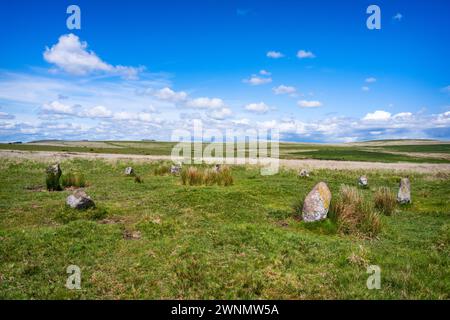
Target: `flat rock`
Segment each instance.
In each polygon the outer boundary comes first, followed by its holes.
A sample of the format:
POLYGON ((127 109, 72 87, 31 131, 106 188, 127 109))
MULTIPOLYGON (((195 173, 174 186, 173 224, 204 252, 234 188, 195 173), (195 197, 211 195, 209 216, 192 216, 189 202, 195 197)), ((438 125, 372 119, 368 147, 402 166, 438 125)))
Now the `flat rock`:
POLYGON ((305 198, 302 211, 302 215, 303 221, 308 222, 312 222, 321 220, 326 218, 328 213, 331 201, 331 193, 326 183, 324 182, 319 182, 311 191, 305 198))
POLYGON ((132 231, 126 230, 123 235, 124 239, 129 240, 139 240, 141 237, 141 232, 139 231, 132 231))
POLYGON ((79 189, 80 190, 76 190, 73 194, 68 196, 66 200, 66 204, 72 208, 80 210, 89 209, 87 208, 95 207, 95 203, 94 202, 83 190, 79 189))
POLYGON ((397 197, 397 202, 401 204, 406 204, 411 203, 411 188, 409 178, 402 178, 400 182, 399 189, 397 197))

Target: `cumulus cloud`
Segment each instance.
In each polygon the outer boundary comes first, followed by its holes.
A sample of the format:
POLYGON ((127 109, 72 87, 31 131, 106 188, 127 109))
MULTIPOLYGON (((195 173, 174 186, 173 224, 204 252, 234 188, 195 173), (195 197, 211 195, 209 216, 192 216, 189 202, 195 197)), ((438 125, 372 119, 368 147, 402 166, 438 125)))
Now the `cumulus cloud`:
POLYGON ((15 118, 15 116, 4 112, 0 112, 0 119, 5 119, 10 120, 15 118))
POLYGON ((266 76, 270 76, 271 74, 272 73, 268 71, 263 69, 262 71, 261 69, 259 73, 262 75, 266 76))
POLYGON ((284 54, 278 51, 271 51, 267 52, 266 56, 270 58, 277 59, 284 57, 284 54))
POLYGON ((362 89, 361 90, 366 92, 371 90, 370 89, 368 86, 364 86, 360 88, 362 89))
POLYGON ((210 110, 207 114, 210 118, 218 120, 222 120, 232 115, 232 113, 231 109, 225 107, 223 108, 210 110))
POLYGON ((410 112, 403 112, 396 114, 391 118, 395 119, 400 120, 405 120, 409 119, 414 115, 410 112))
POLYGON ((74 106, 67 105, 62 103, 58 101, 53 101, 53 102, 46 104, 42 105, 42 110, 47 113, 51 113, 63 115, 75 115, 76 112, 74 106))
POLYGON ((363 119, 363 120, 368 121, 385 121, 390 119, 391 117, 391 113, 382 110, 378 110, 372 113, 367 113, 363 119))
POLYGON ((91 118, 109 118, 112 116, 112 112, 105 107, 103 106, 97 106, 89 110, 84 113, 85 116, 91 118))
POLYGON ((292 94, 296 92, 296 91, 295 87, 290 86, 280 85, 280 86, 272 88, 272 90, 276 95, 287 94, 292 94))
POLYGON ((302 108, 312 108, 321 107, 322 105, 323 104, 319 101, 311 100, 302 100, 297 102, 298 106, 302 108))
POLYGON ((315 55, 310 51, 303 50, 299 50, 297 53, 297 57, 300 59, 311 58, 315 58, 315 55))
POLYGON ((263 102, 258 102, 260 103, 253 103, 247 104, 245 107, 244 106, 245 110, 257 113, 265 113, 269 111, 269 106, 263 102))
POLYGON ((377 79, 373 77, 368 77, 370 78, 366 78, 365 81, 367 83, 373 83, 377 81, 377 79))
POLYGON ((223 100, 219 98, 200 97, 200 98, 193 99, 187 102, 186 105, 188 107, 202 109, 211 109, 224 108, 225 104, 223 100))
POLYGON ((88 45, 85 41, 80 41, 79 37, 73 34, 68 34, 60 36, 58 42, 50 48, 47 47, 43 54, 44 59, 58 68, 70 74, 77 75, 85 75, 97 72, 120 75, 128 79, 136 79, 139 72, 143 70, 142 66, 138 68, 120 65, 114 66, 105 62, 101 59, 92 51, 87 50, 88 45))
POLYGON ((188 95, 186 92, 182 91, 176 92, 171 89, 167 87, 157 90, 154 94, 154 96, 161 100, 163 100, 173 102, 178 102, 183 101, 187 99, 188 95))
POLYGON ((272 78, 268 77, 267 78, 259 77, 255 75, 253 75, 248 79, 244 79, 243 82, 248 83, 251 85, 255 86, 270 83, 272 82, 272 78))

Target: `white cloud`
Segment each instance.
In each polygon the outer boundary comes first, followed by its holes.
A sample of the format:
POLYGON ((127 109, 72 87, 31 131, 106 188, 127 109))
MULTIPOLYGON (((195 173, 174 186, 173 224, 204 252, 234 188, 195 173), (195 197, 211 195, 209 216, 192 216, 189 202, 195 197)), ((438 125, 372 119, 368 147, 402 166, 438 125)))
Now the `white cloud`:
POLYGON ((58 101, 53 101, 52 103, 46 104, 43 105, 42 110, 48 113, 52 113, 66 115, 75 115, 75 111, 73 106, 66 105, 58 101))
POLYGON ((260 102, 258 103, 254 103, 248 104, 244 107, 245 109, 245 110, 258 113, 266 113, 270 109, 268 105, 267 106, 264 102, 260 102))
POLYGON ((399 21, 401 21, 403 19, 403 15, 401 13, 397 13, 397 14, 393 16, 393 19, 399 21))
POLYGON ((413 115, 411 112, 402 112, 397 114, 396 114, 393 116, 392 117, 393 119, 400 120, 410 119, 413 115))
POLYGON ((188 101, 186 104, 187 107, 203 109, 213 109, 224 108, 225 104, 223 100, 218 98, 201 97, 188 101))
POLYGON ((272 78, 268 77, 269 78, 264 78, 256 76, 257 75, 251 75, 253 76, 249 79, 244 79, 243 82, 248 83, 251 85, 255 86, 270 83, 272 82, 272 78))
POLYGON ((161 89, 156 91, 154 94, 154 96, 161 100, 169 101, 173 102, 177 102, 186 100, 188 96, 188 95, 185 91, 176 92, 171 89, 167 87, 161 89))
POLYGON ((361 89, 361 90, 366 92, 371 90, 370 89, 368 86, 363 86, 361 89))
POLYGON ((14 119, 15 117, 15 116, 4 112, 0 112, 0 119, 9 119, 7 120, 14 119))
POLYGON ((272 73, 266 70, 260 70, 260 72, 259 72, 261 75, 270 76, 271 74, 272 73))
POLYGON ((208 116, 211 118, 218 120, 222 120, 232 115, 232 113, 231 109, 227 108, 221 108, 219 109, 214 109, 208 112, 208 116))
POLYGON ((245 118, 240 118, 242 119, 232 120, 233 125, 234 124, 239 125, 249 125, 250 123, 249 119, 245 118))
POLYGON ((284 57, 284 54, 280 53, 282 52, 274 51, 270 51, 266 54, 268 58, 278 59, 284 57))
POLYGON ((45 60, 50 63, 55 65, 60 69, 70 74, 77 75, 86 75, 95 72, 102 72, 110 74, 117 74, 129 79, 136 79, 139 72, 143 70, 143 67, 137 68, 120 65, 116 66, 111 65, 103 61, 92 51, 87 50, 88 45, 85 41, 81 42, 77 35, 70 34, 60 36, 58 42, 50 48, 47 47, 43 55, 45 60))
POLYGON ((302 108, 312 108, 321 107, 322 105, 323 104, 319 101, 309 100, 302 100, 297 102, 298 106, 302 108))
POLYGON ((377 79, 373 77, 368 77, 370 78, 366 78, 365 81, 365 82, 370 83, 374 83, 378 80, 377 79))
POLYGON ((276 95, 287 94, 291 94, 296 92, 296 90, 294 87, 290 86, 280 85, 280 86, 272 88, 272 90, 276 95))
POLYGON ((311 51, 299 50, 297 53, 297 57, 300 59, 311 58, 315 58, 315 56, 311 51))
POLYGON ((363 120, 368 121, 386 121, 390 119, 391 117, 391 113, 385 111, 379 110, 376 111, 372 113, 367 113, 363 119, 363 120))
POLYGON ((112 112, 105 107, 103 106, 97 106, 93 108, 84 113, 85 116, 91 118, 109 118, 112 116, 112 112))

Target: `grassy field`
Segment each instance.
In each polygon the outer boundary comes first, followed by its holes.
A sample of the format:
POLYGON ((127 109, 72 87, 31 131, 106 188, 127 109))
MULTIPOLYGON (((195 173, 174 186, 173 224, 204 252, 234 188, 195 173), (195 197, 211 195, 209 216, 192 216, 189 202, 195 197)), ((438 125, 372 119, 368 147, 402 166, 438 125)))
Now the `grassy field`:
MULTIPOLYGON (((430 163, 450 163, 450 143, 433 141, 427 142, 424 141, 418 142, 411 141, 401 145, 384 145, 369 143, 359 143, 358 145, 344 144, 335 145, 317 144, 287 143, 280 143, 280 158, 285 159, 310 159, 356 161, 397 162, 430 163), (415 154, 408 154, 413 151, 415 154)), ((52 151, 77 152, 121 154, 154 155, 170 155, 175 142, 127 141, 46 141, 46 142, 19 144, 0 144, 0 150, 52 151)), ((202 147, 206 148, 206 144, 202 147)))
MULTIPOLYGON (((296 172, 284 170, 277 175, 262 177, 256 167, 231 167, 235 183, 230 186, 183 186, 177 176, 153 174, 156 164, 148 163, 105 162, 98 160, 69 160, 61 163, 63 172, 78 170, 84 172, 87 182, 86 192, 95 200, 98 208, 81 213, 65 207, 65 199, 72 191, 50 192, 45 190, 44 162, 1 160, 0 169, 0 299, 60 299, 162 299, 305 299, 450 299, 450 179, 444 174, 427 175, 411 174, 413 204, 398 208, 392 216, 381 215, 382 229, 376 238, 340 234, 333 219, 307 225, 299 219, 292 205, 302 199, 318 181, 327 181, 334 200, 341 184, 355 185, 360 171, 315 170, 307 179, 299 179, 296 172), (78 265, 82 270, 81 290, 69 290, 64 287, 67 278, 66 267, 72 264, 78 265), (367 290, 367 265, 379 265, 381 270, 381 290, 367 290), (127 165, 132 165, 144 182, 140 184, 122 174, 127 165), (129 239, 123 235, 140 231, 141 239, 129 239)), ((368 175, 370 188, 360 190, 370 202, 377 187, 386 186, 396 193, 400 175, 384 171, 370 171, 368 175)))

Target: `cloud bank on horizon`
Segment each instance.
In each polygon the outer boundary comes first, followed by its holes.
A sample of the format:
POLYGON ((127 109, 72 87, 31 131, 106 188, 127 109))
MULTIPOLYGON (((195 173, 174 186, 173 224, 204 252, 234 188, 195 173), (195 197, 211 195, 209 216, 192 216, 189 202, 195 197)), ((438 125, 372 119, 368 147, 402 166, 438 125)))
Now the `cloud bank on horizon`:
MULTIPOLYGON (((435 15, 427 29, 414 39, 414 43, 404 42, 404 35, 421 26, 407 25, 420 10, 409 3, 394 7, 386 6, 386 19, 392 23, 376 35, 357 23, 364 15, 364 11, 358 12, 356 2, 340 9, 351 18, 348 26, 323 26, 327 14, 318 10, 317 5, 297 3, 298 16, 308 10, 319 15, 309 22, 309 33, 302 31, 302 22, 298 22, 298 30, 290 30, 284 23, 291 26, 299 17, 276 2, 261 3, 249 1, 252 6, 244 14, 230 4, 220 4, 226 8, 205 7, 212 17, 219 15, 225 20, 238 25, 239 29, 224 31, 213 18, 200 22, 184 32, 175 26, 168 29, 161 28, 153 44, 146 45, 145 34, 152 26, 121 30, 122 38, 102 37, 101 31, 56 32, 44 23, 47 19, 35 17, 45 31, 44 36, 31 39, 26 30, 11 31, 14 37, 28 43, 29 50, 22 52, 23 46, 13 40, 0 55, 0 141, 26 141, 46 139, 135 140, 145 139, 170 140, 172 130, 179 129, 192 130, 194 120, 201 119, 204 128, 221 130, 278 129, 283 141, 346 142, 379 139, 425 138, 450 139, 450 85, 449 44, 439 41, 439 37, 449 37, 448 19, 441 17, 444 4, 439 2, 429 11, 435 15), (266 38, 252 41, 251 35, 261 34, 261 23, 268 17, 281 24, 276 31, 284 31, 283 41, 268 29, 266 38), (207 26, 218 32, 214 38, 194 31, 207 26), (333 37, 333 33, 342 34, 354 29, 351 40, 333 37), (345 49, 353 48, 359 40, 360 48, 354 52, 345 49), (393 40, 401 42, 395 50, 391 47, 393 40), (427 32, 434 32, 436 27, 439 31, 431 37, 427 32), (379 50, 379 56, 373 53, 374 48, 379 50)), ((2 3, 2 12, 10 10, 9 17, 19 13, 20 4, 8 8, 2 3)), ((91 16, 98 14, 91 2, 81 5, 82 10, 89 10, 91 16)), ((198 13, 193 2, 186 14, 194 19, 198 13)), ((152 10, 164 17, 164 4, 159 4, 152 10)), ((185 3, 174 1, 175 16, 185 3)), ((110 7, 113 13, 119 14, 120 7, 110 7)), ((64 16, 55 10, 48 15, 64 16)), ((168 22, 176 18, 166 13, 168 22)), ((82 25, 89 31, 89 20, 82 25)), ((7 39, 0 35, 0 40, 7 44, 7 39)), ((157 20, 155 26, 165 23, 157 20)))

